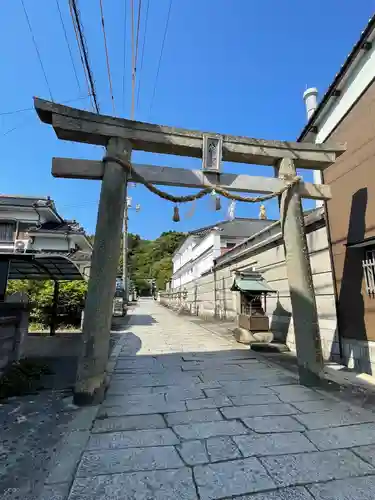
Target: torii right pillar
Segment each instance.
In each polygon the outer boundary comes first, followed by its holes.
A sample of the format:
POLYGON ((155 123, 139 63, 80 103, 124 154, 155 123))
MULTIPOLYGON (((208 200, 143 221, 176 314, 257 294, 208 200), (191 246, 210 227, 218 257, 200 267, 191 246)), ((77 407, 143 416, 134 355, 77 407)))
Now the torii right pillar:
MULTIPOLYGON (((304 223, 304 218, 298 184, 282 194, 280 198, 280 220, 284 242, 288 278, 293 316, 293 321, 300 383, 309 386, 318 385, 323 369, 323 360, 321 347, 317 308, 304 223)), ((287 180, 292 179, 297 175, 293 160, 284 158, 276 166, 278 176, 287 180)))

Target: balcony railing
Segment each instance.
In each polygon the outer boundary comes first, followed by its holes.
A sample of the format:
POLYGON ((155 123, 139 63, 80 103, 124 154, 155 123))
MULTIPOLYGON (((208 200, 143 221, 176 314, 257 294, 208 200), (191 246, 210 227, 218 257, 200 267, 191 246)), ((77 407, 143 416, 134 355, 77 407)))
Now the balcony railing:
POLYGON ((369 296, 374 297, 375 295, 375 259, 371 258, 372 259, 364 259, 362 262, 365 280, 366 291, 369 296))

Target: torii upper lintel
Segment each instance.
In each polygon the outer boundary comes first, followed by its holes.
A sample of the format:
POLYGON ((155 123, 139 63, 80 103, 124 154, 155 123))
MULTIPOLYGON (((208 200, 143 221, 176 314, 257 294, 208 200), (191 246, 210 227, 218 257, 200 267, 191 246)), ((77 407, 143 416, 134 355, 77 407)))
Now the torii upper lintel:
MULTIPOLYGON (((109 116, 101 115, 37 98, 33 100, 39 117, 44 123, 51 124, 60 139, 106 146, 110 138, 116 137, 129 140, 133 150, 137 150, 201 158, 203 137, 206 132, 190 130, 147 123, 109 116)), ((222 160, 227 161, 272 166, 279 160, 283 158, 293 159, 296 168, 308 168, 322 170, 332 164, 345 150, 345 146, 336 144, 320 144, 258 139, 240 136, 222 135, 223 141, 222 160)))

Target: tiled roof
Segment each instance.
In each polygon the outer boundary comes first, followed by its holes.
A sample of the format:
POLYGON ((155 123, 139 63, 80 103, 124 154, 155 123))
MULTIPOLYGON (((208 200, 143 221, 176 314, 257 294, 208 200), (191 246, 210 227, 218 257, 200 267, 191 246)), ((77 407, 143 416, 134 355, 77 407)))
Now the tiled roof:
POLYGON ((188 233, 190 235, 194 235, 202 237, 211 232, 214 228, 218 228, 222 236, 229 237, 243 237, 245 238, 271 224, 276 221, 248 218, 237 218, 227 221, 222 221, 212 225, 197 229, 188 233))
POLYGON ((84 233, 84 229, 75 221, 64 220, 63 222, 59 223, 51 221, 48 221, 40 225, 40 227, 31 227, 29 231, 48 231, 71 232, 77 232, 84 233))

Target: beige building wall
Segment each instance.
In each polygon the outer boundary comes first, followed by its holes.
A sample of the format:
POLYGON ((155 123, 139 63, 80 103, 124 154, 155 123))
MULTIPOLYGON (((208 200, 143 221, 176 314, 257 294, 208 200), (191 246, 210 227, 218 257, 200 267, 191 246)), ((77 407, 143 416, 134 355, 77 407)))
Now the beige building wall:
MULTIPOLYGON (((244 255, 235 257, 226 264, 221 264, 219 259, 215 271, 200 278, 188 284, 182 289, 174 289, 169 297, 163 296, 161 301, 177 309, 182 309, 191 314, 207 318, 231 319, 235 320, 239 294, 230 290, 233 283, 235 272, 253 267, 262 273, 270 286, 275 292, 267 297, 267 314, 270 319, 270 325, 276 339, 286 343, 291 349, 295 351, 295 343, 291 305, 286 268, 284 248, 280 234, 271 237, 266 232, 263 237, 263 242, 254 241, 254 245, 250 246, 244 255)), ((319 321, 322 343, 322 347, 325 359, 338 359, 339 347, 336 337, 336 316, 333 284, 325 225, 322 216, 320 222, 307 227, 307 238, 319 317, 319 321)))

